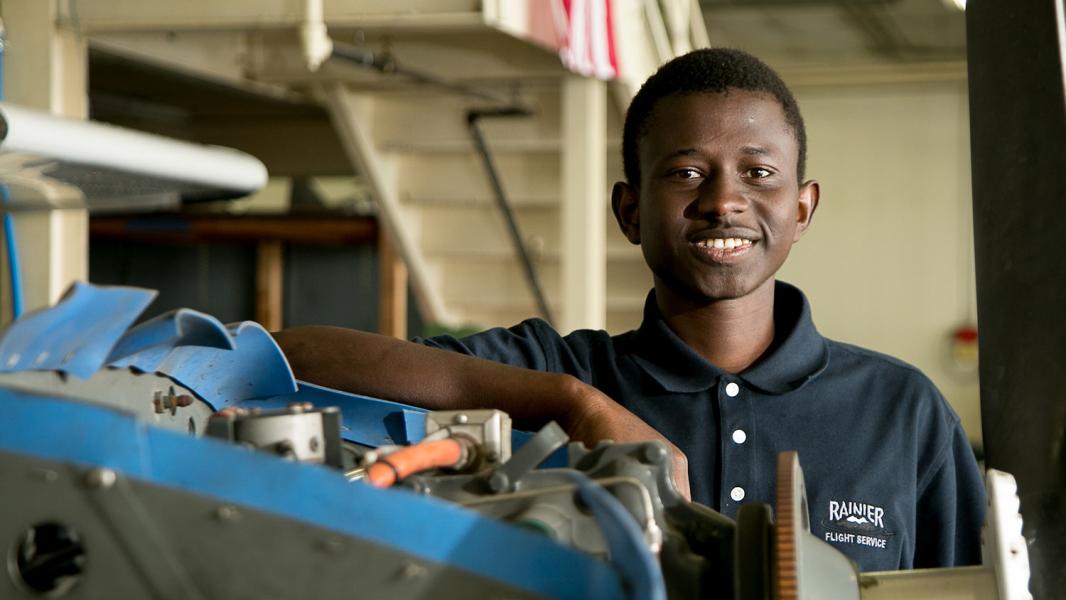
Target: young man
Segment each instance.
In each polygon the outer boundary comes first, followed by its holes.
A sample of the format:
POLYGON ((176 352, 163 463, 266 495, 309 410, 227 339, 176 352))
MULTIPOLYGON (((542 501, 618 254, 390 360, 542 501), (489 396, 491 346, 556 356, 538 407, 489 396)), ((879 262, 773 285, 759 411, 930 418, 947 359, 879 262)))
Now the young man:
POLYGON ((606 438, 622 441, 666 438, 675 450, 677 484, 684 490, 690 477, 692 498, 733 517, 742 502, 773 500, 775 457, 779 451, 797 449, 805 472, 812 532, 854 559, 864 571, 979 563, 979 531, 985 506, 981 480, 959 420, 928 379, 912 367, 889 357, 820 337, 811 321, 809 304, 799 290, 773 277, 809 226, 820 198, 818 182, 804 180, 806 133, 796 102, 777 74, 756 58, 736 50, 710 49, 693 52, 667 63, 645 83, 627 112, 622 142, 626 182, 614 185, 613 209, 624 235, 640 247, 655 277, 640 329, 613 337, 602 331, 579 330, 563 337, 538 318, 461 339, 439 337, 412 344, 334 328, 302 328, 277 335, 300 377, 327 385, 436 408, 483 406, 501 408, 520 420, 557 420, 577 439, 590 443, 606 438))

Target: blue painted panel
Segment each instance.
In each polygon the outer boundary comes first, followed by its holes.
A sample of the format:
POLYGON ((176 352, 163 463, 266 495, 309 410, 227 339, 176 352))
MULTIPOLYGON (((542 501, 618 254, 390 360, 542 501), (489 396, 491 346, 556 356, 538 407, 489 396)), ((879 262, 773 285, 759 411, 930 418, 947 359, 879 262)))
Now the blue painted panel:
POLYGON ((13 372, 27 370, 51 370, 67 373, 86 380, 102 366, 117 341, 157 294, 151 290, 127 287, 100 287, 76 281, 55 306, 30 313, 9 325, 0 338, 0 372, 13 372))
POLYGON ((129 330, 116 344, 106 362, 110 364, 151 348, 172 348, 178 346, 200 346, 232 350, 234 344, 225 326, 213 317, 191 309, 181 308, 157 316, 129 330))
POLYGON ((233 340, 234 350, 196 346, 155 346, 115 362, 111 366, 132 368, 140 371, 163 374, 193 391, 218 411, 243 400, 289 394, 297 391, 296 381, 285 357, 271 335, 258 323, 247 321, 226 326, 228 333, 233 340))
POLYGON ((484 518, 471 511, 401 490, 378 490, 368 485, 348 483, 335 471, 319 466, 297 464, 213 440, 189 437, 141 423, 128 416, 100 407, 0 389, 0 452, 9 452, 83 465, 109 467, 129 477, 276 514, 387 546, 417 557, 457 568, 547 597, 571 599, 623 597, 618 575, 606 564, 537 535, 484 518))
POLYGON ((245 408, 283 408, 294 402, 309 402, 317 408, 336 406, 340 409, 342 418, 342 437, 349 441, 372 447, 397 444, 408 444, 422 439, 425 434, 425 409, 394 402, 344 392, 300 381, 299 390, 293 394, 246 400, 234 405, 245 408))

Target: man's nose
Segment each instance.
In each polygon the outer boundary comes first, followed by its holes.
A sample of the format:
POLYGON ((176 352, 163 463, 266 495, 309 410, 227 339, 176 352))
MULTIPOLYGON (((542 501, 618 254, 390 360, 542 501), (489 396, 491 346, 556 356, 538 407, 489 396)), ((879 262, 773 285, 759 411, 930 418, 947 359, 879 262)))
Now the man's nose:
POLYGON ((701 216, 707 214, 721 216, 744 211, 748 205, 748 201, 739 183, 735 178, 720 174, 706 178, 699 190, 699 195, 695 204, 695 208, 701 216))

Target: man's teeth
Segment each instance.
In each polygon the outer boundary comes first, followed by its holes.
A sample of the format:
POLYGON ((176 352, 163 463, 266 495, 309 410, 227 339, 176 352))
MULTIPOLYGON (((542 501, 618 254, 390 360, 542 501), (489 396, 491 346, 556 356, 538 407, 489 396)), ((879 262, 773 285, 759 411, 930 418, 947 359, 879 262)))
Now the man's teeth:
POLYGON ((697 245, 705 248, 726 249, 731 249, 749 246, 752 244, 751 240, 736 238, 716 238, 697 241, 697 245))

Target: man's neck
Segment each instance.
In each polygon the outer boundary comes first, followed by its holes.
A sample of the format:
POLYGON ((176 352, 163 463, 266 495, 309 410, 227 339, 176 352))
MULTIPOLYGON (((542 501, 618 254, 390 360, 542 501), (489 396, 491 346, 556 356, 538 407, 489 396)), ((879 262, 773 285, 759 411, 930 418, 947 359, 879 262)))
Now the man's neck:
POLYGON ((708 361, 725 371, 732 373, 739 373, 754 364, 772 344, 774 339, 774 281, 771 279, 754 291, 742 298, 718 301, 698 305, 664 290, 665 286, 656 285, 656 296, 659 309, 668 326, 689 346, 708 361))

